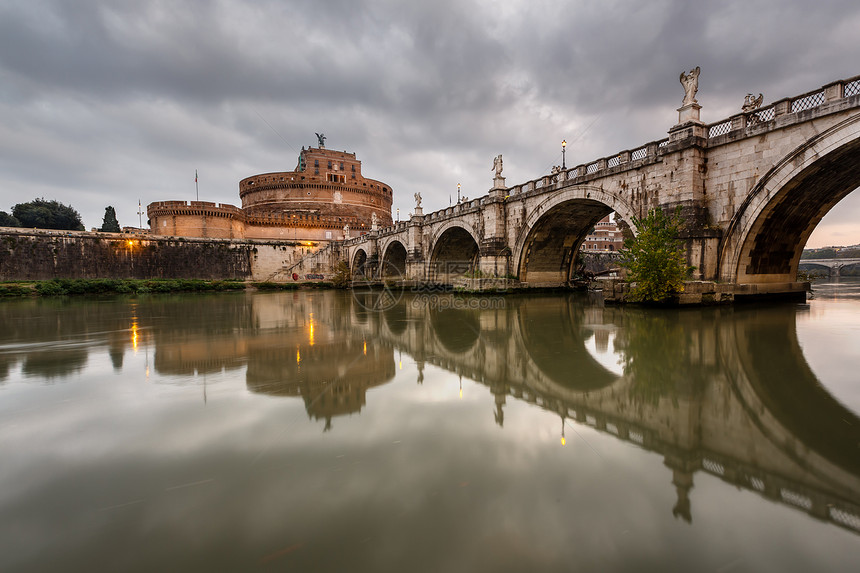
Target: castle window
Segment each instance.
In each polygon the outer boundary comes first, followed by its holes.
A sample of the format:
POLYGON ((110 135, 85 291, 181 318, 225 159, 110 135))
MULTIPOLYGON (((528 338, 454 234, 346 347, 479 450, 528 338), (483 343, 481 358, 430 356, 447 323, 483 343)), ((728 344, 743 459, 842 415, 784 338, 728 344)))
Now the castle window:
POLYGON ((317 167, 314 171, 315 176, 316 175, 319 175, 319 170, 317 167))
POLYGON ((340 169, 343 170, 344 168, 344 163, 342 162, 340 162, 340 169))
POLYGON ((354 173, 356 170, 355 165, 352 165, 351 168, 352 172, 354 173))
POLYGON ((331 169, 332 167, 332 162, 330 159, 328 162, 328 168, 331 169))
POLYGON ((319 161, 320 160, 316 159, 314 161, 314 167, 319 167, 319 161))

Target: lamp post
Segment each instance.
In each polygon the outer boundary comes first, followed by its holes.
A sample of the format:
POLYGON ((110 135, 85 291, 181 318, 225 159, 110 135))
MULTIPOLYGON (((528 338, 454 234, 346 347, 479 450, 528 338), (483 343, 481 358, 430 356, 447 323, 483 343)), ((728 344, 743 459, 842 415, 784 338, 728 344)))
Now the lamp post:
POLYGON ((396 222, 399 222, 399 208, 397 208, 396 211, 396 222))
POLYGON ((461 185, 459 182, 457 186, 458 188, 458 205, 459 205, 461 201, 460 197, 460 193, 461 185))
POLYGON ((566 140, 562 140, 562 149, 563 157, 562 170, 566 169, 565 157, 566 147, 566 140))

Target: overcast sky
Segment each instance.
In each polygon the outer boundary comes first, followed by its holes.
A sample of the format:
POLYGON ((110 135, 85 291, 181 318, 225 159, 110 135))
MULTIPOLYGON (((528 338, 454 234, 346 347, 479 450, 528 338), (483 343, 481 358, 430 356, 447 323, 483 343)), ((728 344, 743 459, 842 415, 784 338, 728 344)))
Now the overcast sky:
MULTIPOLYGON (((101 225, 105 205, 115 206, 121 225, 138 225, 137 202, 195 199, 194 169, 199 171, 199 199, 239 205, 238 180, 253 174, 294 169, 301 146, 316 145, 315 132, 325 133, 327 148, 357 153, 365 175, 391 184, 402 219, 414 207, 413 193, 422 192, 426 212, 447 206, 461 182, 463 194, 472 198, 486 194, 492 183, 492 158, 501 152, 509 186, 538 177, 561 162, 561 139, 568 140, 567 165, 583 163, 665 137, 676 120, 683 93, 678 74, 700 65, 699 99, 703 121, 710 123, 737 113, 746 93, 765 93, 765 105, 860 73, 860 2, 791 0, 710 2, 651 0, 646 2, 509 0, 314 1, 66 0, 0 0, 0 211, 40 196, 74 205, 88 228, 101 225)), ((860 193, 856 192, 839 204, 819 227, 808 245, 860 243, 860 193)))

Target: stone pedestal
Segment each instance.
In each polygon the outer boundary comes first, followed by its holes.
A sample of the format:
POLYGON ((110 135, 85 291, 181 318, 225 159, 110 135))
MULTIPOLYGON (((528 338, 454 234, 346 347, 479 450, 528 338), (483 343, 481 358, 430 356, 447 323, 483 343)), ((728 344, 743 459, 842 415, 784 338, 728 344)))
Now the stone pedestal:
POLYGON ((700 112, 701 106, 694 102, 693 103, 687 104, 678 109, 679 117, 678 125, 679 125, 691 122, 696 123, 701 123, 700 116, 700 112))
POLYGON ((488 191, 488 196, 491 200, 500 199, 504 199, 507 194, 507 189, 503 187, 501 188, 495 187, 488 191))
POLYGON ((494 182, 492 190, 493 189, 506 189, 505 179, 506 178, 500 175, 498 175, 494 177, 494 182))
POLYGON ((415 207, 412 217, 423 217, 423 208, 421 207, 415 207))

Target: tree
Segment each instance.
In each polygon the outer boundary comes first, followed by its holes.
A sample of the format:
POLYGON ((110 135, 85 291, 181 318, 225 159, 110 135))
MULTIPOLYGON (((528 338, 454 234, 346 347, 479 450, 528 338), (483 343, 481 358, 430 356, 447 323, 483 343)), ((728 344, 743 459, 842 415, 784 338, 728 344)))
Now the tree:
POLYGON ((628 269, 628 281, 633 284, 627 299, 633 302, 664 302, 674 294, 683 292, 683 282, 694 268, 687 265, 683 244, 678 238, 682 221, 679 207, 671 217, 667 216, 659 209, 650 210, 644 219, 633 218, 633 222, 640 232, 635 237, 625 239, 624 248, 620 251, 622 265, 628 269))
POLYGON ((117 233, 121 231, 119 223, 117 219, 115 211, 112 206, 106 206, 105 213, 100 231, 105 232, 115 232, 117 233))
POLYGON ((9 214, 4 211, 0 211, 0 227, 20 227, 20 222, 13 216, 9 214))
POLYGON ((20 227, 65 230, 85 230, 80 215, 72 206, 64 205, 54 200, 49 201, 43 198, 39 198, 27 203, 21 203, 14 206, 12 215, 20 222, 20 227))

